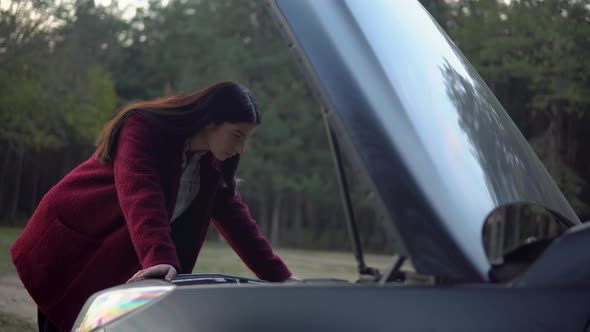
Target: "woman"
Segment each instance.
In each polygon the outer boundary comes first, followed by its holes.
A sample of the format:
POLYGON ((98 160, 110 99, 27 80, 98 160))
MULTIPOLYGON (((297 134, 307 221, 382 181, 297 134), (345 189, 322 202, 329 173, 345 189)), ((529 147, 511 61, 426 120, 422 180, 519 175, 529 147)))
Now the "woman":
POLYGON ((91 158, 73 170, 45 195, 23 232, 11 248, 12 259, 24 285, 39 307, 39 328, 69 330, 87 298, 96 291, 141 278, 149 277, 170 280, 178 273, 191 273, 204 240, 210 220, 251 270, 261 279, 272 281, 285 281, 292 275, 279 257, 274 254, 237 192, 235 174, 245 143, 260 123, 260 115, 250 94, 243 86, 233 82, 223 82, 192 94, 185 94, 127 105, 104 127, 97 142, 97 149, 91 158))

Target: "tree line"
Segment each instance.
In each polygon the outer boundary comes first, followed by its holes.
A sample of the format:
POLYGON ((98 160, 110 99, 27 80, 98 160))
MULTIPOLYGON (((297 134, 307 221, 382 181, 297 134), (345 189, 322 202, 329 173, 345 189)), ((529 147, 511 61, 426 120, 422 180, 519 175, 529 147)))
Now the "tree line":
MULTIPOLYGON (((152 1, 129 19, 115 1, 107 6, 97 5, 91 0, 7 0, 0 7, 0 218, 4 224, 22 226, 47 190, 79 163, 91 156, 96 134, 117 108, 129 102, 196 90, 220 80, 238 80, 250 87, 262 111, 263 123, 249 144, 238 174, 244 181, 239 188, 262 229, 274 244, 323 249, 346 249, 350 247, 343 216, 336 178, 319 104, 314 100, 300 69, 268 12, 266 2, 259 0, 188 0, 152 1)), ((590 64, 590 10, 587 2, 570 0, 524 1, 450 1, 422 0, 423 4, 458 45, 482 75, 541 158, 581 218, 588 215, 588 159, 583 142, 587 140, 590 64)), ((390 246, 362 189, 355 185, 353 199, 363 245, 372 250, 388 250, 390 246)))

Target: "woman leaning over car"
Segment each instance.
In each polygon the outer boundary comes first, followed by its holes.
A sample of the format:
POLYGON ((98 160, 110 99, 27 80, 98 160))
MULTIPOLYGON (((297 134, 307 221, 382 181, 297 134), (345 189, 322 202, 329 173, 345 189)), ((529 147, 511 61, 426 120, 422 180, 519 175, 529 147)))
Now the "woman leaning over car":
POLYGON ((132 104, 125 107, 105 126, 97 142, 97 150, 91 157, 67 175, 44 196, 23 232, 11 248, 12 258, 24 285, 37 304, 40 331, 70 330, 87 297, 100 290, 144 277, 172 279, 179 273, 191 273, 204 240, 210 220, 247 265, 259 278, 270 281, 284 281, 292 275, 279 257, 274 254, 236 190, 235 174, 245 144, 261 121, 259 112, 248 90, 235 82, 222 82, 201 91, 132 104))

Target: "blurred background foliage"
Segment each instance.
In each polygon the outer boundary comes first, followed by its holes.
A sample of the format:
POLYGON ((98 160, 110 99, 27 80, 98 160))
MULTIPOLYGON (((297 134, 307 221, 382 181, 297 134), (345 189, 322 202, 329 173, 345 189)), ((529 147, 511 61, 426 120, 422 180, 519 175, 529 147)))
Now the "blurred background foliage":
MULTIPOLYGON (((131 101, 197 90, 220 80, 239 80, 251 88, 263 112, 263 124, 250 143, 238 174, 244 181, 240 189, 262 229, 274 245, 319 249, 350 249, 333 164, 318 103, 314 101, 300 70, 262 0, 188 0, 150 1, 130 15, 115 1, 101 6, 90 0, 2 0, 0 7, 0 221, 9 226, 23 226, 46 191, 79 163, 91 156, 96 134, 117 108, 131 101)), ((588 131, 590 99, 590 4, 585 0, 447 0, 421 0, 423 4, 475 66, 537 152, 583 221, 589 218, 590 157, 583 142, 590 139, 588 131)), ((362 190, 356 188, 353 196, 363 245, 371 251, 388 251, 390 247, 362 190)))

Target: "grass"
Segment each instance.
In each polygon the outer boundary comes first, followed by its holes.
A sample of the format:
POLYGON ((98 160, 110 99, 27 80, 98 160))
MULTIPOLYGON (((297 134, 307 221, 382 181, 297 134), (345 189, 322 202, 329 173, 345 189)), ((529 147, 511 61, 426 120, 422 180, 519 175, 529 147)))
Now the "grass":
MULTIPOLYGON (((285 262, 293 273, 300 278, 334 278, 350 280, 355 280, 358 276, 355 259, 352 253, 335 252, 294 249, 278 248, 274 250, 285 262)), ((220 273, 248 277, 255 277, 227 244, 213 241, 205 243, 199 256, 194 273, 220 273)), ((10 257, 9 248, 21 232, 21 228, 0 227, 0 273, 16 273, 10 257)), ((366 255, 365 259, 368 265, 382 270, 391 263, 391 256, 383 255, 366 255)))
POLYGON ((0 227, 0 274, 17 273, 12 263, 10 254, 9 249, 12 244, 20 234, 22 232, 22 228, 0 227))
MULTIPOLYGON (((349 280, 356 280, 358 276, 356 261, 352 253, 334 252, 279 248, 274 250, 285 262, 294 275, 300 278, 335 278, 349 280)), ((221 273, 246 277, 255 277, 242 262, 238 256, 226 244, 213 242, 207 242, 199 256, 194 272, 197 273, 221 273)), ((376 267, 382 271, 391 263, 391 256, 381 255, 365 255, 365 260, 368 266, 376 267)))

